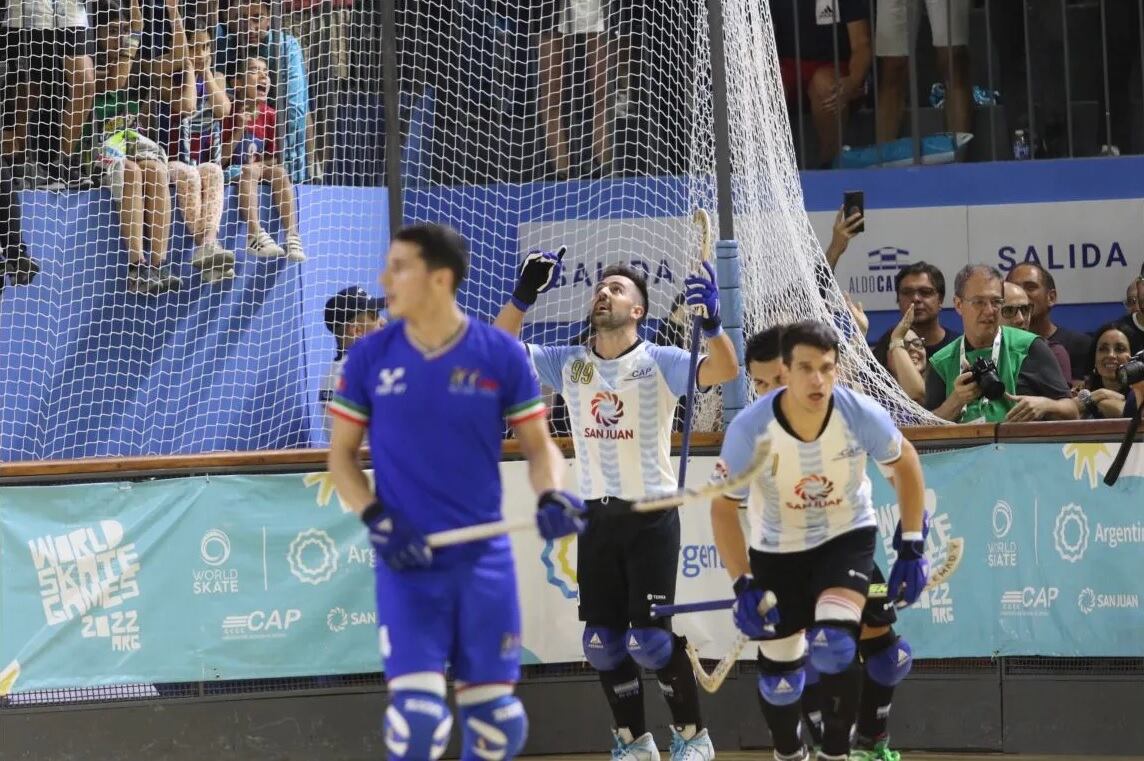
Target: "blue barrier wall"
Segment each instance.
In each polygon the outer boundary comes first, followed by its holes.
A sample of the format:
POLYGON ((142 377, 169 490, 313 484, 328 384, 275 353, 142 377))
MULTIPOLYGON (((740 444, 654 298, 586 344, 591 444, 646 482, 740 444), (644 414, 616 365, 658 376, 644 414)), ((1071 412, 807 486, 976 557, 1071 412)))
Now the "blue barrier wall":
MULTIPOLYGON (((118 235, 117 217, 106 191, 65 193, 30 191, 22 193, 25 241, 45 270, 33 287, 6 289, 0 300, 0 460, 180 453, 221 449, 241 450, 309 446, 325 442, 316 390, 334 355, 333 340, 321 322, 324 300, 345 285, 359 284, 374 292, 388 236, 384 187, 298 187, 301 226, 309 260, 301 265, 245 257, 245 228, 228 199, 223 242, 239 254, 238 279, 218 287, 203 286, 189 266, 190 241, 177 220, 170 255, 186 285, 182 292, 154 299, 122 293, 127 260, 118 235)), ((605 181, 410 189, 404 198, 410 217, 453 220, 469 239, 479 271, 460 293, 468 310, 490 316, 510 292, 521 226, 527 223, 687 215, 687 208, 665 208, 666 199, 687 198, 673 178, 636 178, 605 181)), ((803 173, 807 210, 820 213, 838 208, 843 190, 864 189, 867 209, 916 209, 911 224, 924 226, 926 209, 1065 201, 1111 202, 1144 197, 1144 159, 1134 158, 959 165, 918 168, 803 173)), ((1123 314, 1122 289, 1106 302, 1058 305, 1056 321, 1085 331, 1123 314)), ((1124 279, 1141 265, 1143 233, 1133 228, 1115 240, 1125 260, 1124 279)), ((895 311, 870 311, 872 338, 896 322, 895 311)), ((565 285, 587 298, 591 283, 569 277, 565 285)), ((1014 229, 1014 240, 1037 241, 1036 230, 1014 229)), ((994 261, 998 251, 969 251, 974 260, 994 261)), ((580 326, 561 325, 558 337, 570 339, 580 326)), ((942 320, 954 328, 961 322, 949 308, 942 320)), ((850 246, 856 250, 873 239, 868 235, 850 246)), ((553 325, 530 325, 529 333, 553 325)), ((1071 277, 1084 277, 1079 264, 1071 277)))

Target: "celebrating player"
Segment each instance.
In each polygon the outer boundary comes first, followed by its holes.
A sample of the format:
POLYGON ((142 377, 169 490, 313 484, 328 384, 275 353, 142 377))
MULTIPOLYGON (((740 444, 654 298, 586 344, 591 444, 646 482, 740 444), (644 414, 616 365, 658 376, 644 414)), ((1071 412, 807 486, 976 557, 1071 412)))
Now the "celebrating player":
POLYGON ((529 466, 530 481, 539 494, 538 529, 547 540, 583 529, 583 502, 560 488, 564 459, 549 437, 539 389, 520 345, 500 331, 462 315, 454 296, 467 271, 468 257, 464 241, 450 228, 425 224, 404 227, 395 234, 381 279, 394 323, 361 339, 351 348, 329 412, 335 417, 328 464, 342 499, 361 515, 380 560, 376 572, 379 636, 391 701, 384 720, 388 758, 427 761, 442 756, 453 724, 446 702, 445 662, 451 664, 463 734, 462 758, 510 759, 520 751, 527 733, 526 715, 512 688, 519 677, 520 619, 515 571, 508 539, 502 537, 432 551, 425 540, 428 533, 494 521, 500 518, 501 488, 499 465, 504 419, 512 425, 529 466), (357 461, 365 429, 377 478, 374 491, 357 461))
POLYGON ((849 758, 851 729, 857 714, 860 678, 855 659, 860 619, 873 570, 876 526, 865 457, 872 456, 894 484, 900 504, 902 529, 898 555, 890 574, 889 597, 900 606, 914 603, 924 588, 928 570, 923 541, 923 477, 916 451, 901 435, 884 409, 867 397, 834 384, 839 341, 831 327, 811 320, 785 327, 781 343, 786 386, 767 393, 736 417, 726 431, 718 472, 735 474, 747 468, 760 436, 770 439, 769 462, 749 487, 713 500, 712 521, 716 544, 734 582, 736 627, 761 642, 759 690, 763 712, 772 735, 777 761, 798 761, 809 757, 799 733, 801 696, 807 679, 806 662, 819 674, 824 731, 819 759, 837 760, 849 758), (747 498, 751 546, 749 553, 736 510, 747 498), (777 598, 777 605, 768 609, 762 604, 770 592, 777 598))
MULTIPOLYGON (((682 639, 671 632, 669 620, 651 619, 649 603, 671 603, 674 599, 680 543, 680 526, 677 512, 615 515, 624 503, 642 495, 671 492, 677 484, 670 458, 670 436, 676 400, 688 390, 689 353, 681 348, 650 345, 639 338, 638 325, 647 317, 648 295, 645 278, 632 267, 617 265, 604 268, 591 301, 590 322, 595 334, 587 346, 526 346, 541 380, 561 393, 567 401, 581 488, 590 509, 587 531, 579 538, 577 565, 584 652, 589 663, 597 670, 614 717, 615 761, 658 761, 659 753, 645 720, 640 666, 655 670, 673 717, 671 755, 672 760, 709 761, 715 753, 700 714, 697 687, 682 639)), ((710 387, 733 378, 739 370, 733 343, 722 332, 713 270, 705 263, 704 274, 686 278, 687 304, 701 317, 710 352, 699 364, 698 384, 710 387)), ((502 310, 495 324, 518 336, 526 310, 559 279, 560 256, 535 251, 527 258, 511 301, 502 310)))
MULTIPOLYGON (((912 650, 908 642, 893 630, 897 612, 891 607, 887 608, 883 598, 871 598, 863 607, 858 648, 863 667, 861 693, 852 761, 898 761, 900 754, 889 748, 888 720, 895 688, 907 675, 912 665, 912 650)), ((759 396, 786 385, 786 370, 782 362, 781 349, 783 326, 774 326, 752 336, 746 343, 745 362, 749 378, 759 396)), ((803 666, 806 677, 800 704, 814 745, 822 746, 822 704, 818 673, 810 663, 803 666)), ((885 579, 879 566, 874 563, 872 583, 884 583, 885 579)), ((928 527, 927 519, 923 524, 923 540, 928 527)))

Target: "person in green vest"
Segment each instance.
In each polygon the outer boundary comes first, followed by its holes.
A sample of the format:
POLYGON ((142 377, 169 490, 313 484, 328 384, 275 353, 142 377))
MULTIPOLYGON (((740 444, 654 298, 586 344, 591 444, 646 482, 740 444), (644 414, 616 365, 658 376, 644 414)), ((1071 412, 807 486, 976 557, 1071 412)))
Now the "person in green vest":
POLYGON ((1004 304, 1003 279, 999 271, 987 265, 971 264, 959 271, 955 279, 954 307, 963 320, 963 335, 930 357, 931 372, 926 377, 926 407, 942 418, 956 422, 1025 422, 1039 420, 1077 419, 1077 408, 1070 397, 1070 389, 1048 344, 1034 333, 1002 325, 1001 310, 1004 304), (971 369, 982 360, 993 362, 1002 388, 987 396, 988 382, 980 382, 971 369))

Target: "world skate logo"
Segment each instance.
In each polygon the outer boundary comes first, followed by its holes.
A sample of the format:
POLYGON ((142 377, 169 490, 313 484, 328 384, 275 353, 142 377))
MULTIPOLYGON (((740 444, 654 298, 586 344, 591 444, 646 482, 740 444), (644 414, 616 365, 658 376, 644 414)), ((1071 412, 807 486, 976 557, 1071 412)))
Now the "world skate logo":
POLYGON ((1061 558, 1071 563, 1077 562, 1083 558, 1087 548, 1089 537, 1089 526, 1086 514, 1079 505, 1071 503, 1062 506, 1055 520, 1053 536, 1055 548, 1061 558))
POLYGON ((597 423, 604 427, 612 427, 618 424, 624 413, 624 404, 614 392, 599 392, 592 399, 590 405, 591 412, 597 423))
POLYGON ((231 550, 230 540, 227 534, 221 530, 212 528, 205 532, 200 543, 200 555, 203 562, 208 565, 214 567, 223 565, 229 558, 231 550))
POLYGON ((292 574, 300 581, 307 584, 316 585, 327 582, 338 568, 339 554, 336 543, 325 531, 318 529, 309 529, 299 532, 291 542, 287 552, 287 560, 292 574))
POLYGON ((1012 507, 1006 501, 997 501, 993 509, 992 516, 992 525, 994 536, 998 540, 1003 539, 1008 535, 1012 527, 1013 517, 1012 507))

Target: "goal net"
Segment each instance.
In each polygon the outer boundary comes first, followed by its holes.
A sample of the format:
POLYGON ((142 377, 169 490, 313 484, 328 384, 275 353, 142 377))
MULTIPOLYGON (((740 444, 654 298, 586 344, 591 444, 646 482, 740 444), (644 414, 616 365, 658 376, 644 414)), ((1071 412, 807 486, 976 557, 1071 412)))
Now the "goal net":
MULTIPOLYGON (((55 29, 9 11, 3 37, 4 172, 0 206, 5 258, 0 309, 0 461, 316 447, 326 443, 319 394, 338 348, 325 318, 327 300, 350 286, 380 296, 376 278, 387 241, 381 15, 350 0, 182 3, 174 15, 162 3, 122 0, 117 3, 71 3, 55 29)), ((525 338, 542 344, 581 341, 588 300, 604 266, 622 261, 646 271, 652 301, 644 338, 687 345, 687 320, 669 319, 699 249, 692 210, 716 211, 712 62, 706 4, 693 0, 547 0, 540 2, 413 0, 400 4, 396 26, 404 218, 451 223, 471 241, 472 273, 460 296, 467 311, 489 321, 510 294, 518 262, 529 249, 567 247, 564 280, 529 312, 525 338)), ((808 316, 831 320, 845 336, 844 377, 885 403, 901 423, 929 421, 862 347, 805 215, 766 2, 725 0, 726 67, 717 74, 729 88, 735 231, 742 258, 746 332, 808 316)), ((718 393, 700 400, 696 429, 720 425, 718 393)), ((335 330, 361 317, 356 296, 342 299, 335 330)))

